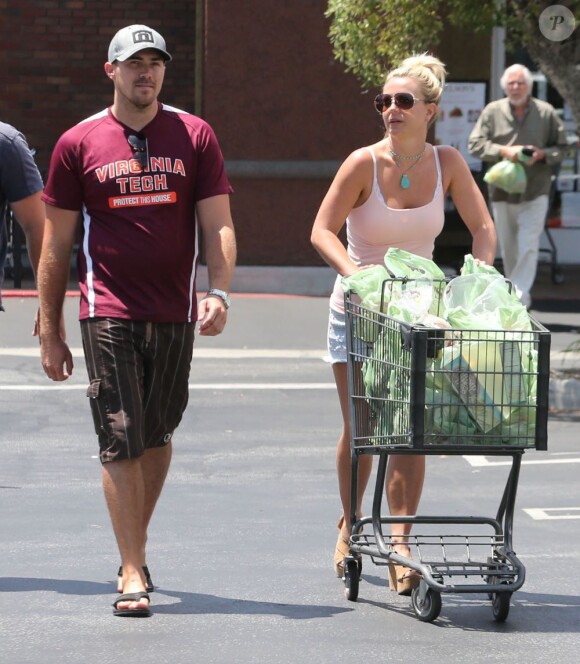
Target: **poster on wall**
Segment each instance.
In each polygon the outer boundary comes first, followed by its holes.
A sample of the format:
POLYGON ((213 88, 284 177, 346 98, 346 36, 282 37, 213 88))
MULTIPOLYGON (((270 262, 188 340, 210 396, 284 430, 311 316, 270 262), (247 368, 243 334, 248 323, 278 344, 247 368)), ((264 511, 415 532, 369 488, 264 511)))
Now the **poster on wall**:
POLYGON ((451 145, 460 151, 472 171, 481 171, 483 162, 469 154, 467 147, 468 137, 486 103, 487 84, 483 82, 448 82, 445 87, 439 107, 439 115, 435 127, 435 144, 451 145))

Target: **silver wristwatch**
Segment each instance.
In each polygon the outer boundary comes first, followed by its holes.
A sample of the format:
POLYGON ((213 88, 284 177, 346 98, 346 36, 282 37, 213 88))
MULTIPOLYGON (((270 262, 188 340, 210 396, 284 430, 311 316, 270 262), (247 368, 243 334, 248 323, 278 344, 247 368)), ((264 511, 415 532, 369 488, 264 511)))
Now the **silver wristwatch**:
POLYGON ((213 288, 208 291, 206 296, 214 296, 220 298, 224 304, 225 308, 229 309, 231 302, 230 295, 229 297, 228 293, 220 289, 213 288))

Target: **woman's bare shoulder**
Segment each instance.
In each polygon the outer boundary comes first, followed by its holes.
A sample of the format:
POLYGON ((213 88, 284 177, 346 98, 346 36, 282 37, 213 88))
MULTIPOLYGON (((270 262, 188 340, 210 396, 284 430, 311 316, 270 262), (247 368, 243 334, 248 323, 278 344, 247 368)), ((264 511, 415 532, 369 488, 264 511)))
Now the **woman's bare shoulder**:
POLYGON ((440 145, 436 146, 437 153, 442 162, 450 164, 455 164, 459 162, 464 161, 464 159, 460 152, 454 147, 449 145, 440 145))
POLYGON ((462 173, 470 170, 465 159, 461 153, 454 147, 447 145, 437 146, 437 154, 438 154, 443 172, 450 175, 462 173))
POLYGON ((346 161, 348 161, 356 165, 372 163, 372 156, 370 151, 375 146, 365 146, 355 150, 348 156, 346 161))
POLYGON ((458 156, 461 157, 460 152, 454 147, 450 145, 437 145, 433 147, 435 147, 439 155, 444 158, 454 159, 458 156))
POLYGON ((346 158, 340 170, 344 170, 352 174, 361 174, 364 176, 368 175, 369 171, 373 171, 373 153, 376 156, 380 147, 380 143, 362 147, 355 150, 346 158))

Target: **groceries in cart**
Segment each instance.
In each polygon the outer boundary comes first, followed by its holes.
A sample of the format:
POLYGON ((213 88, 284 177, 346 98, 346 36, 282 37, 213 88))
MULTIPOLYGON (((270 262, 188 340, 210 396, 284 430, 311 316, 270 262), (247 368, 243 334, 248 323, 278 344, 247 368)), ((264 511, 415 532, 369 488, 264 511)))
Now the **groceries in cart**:
POLYGON ((344 291, 356 294, 362 304, 352 318, 352 335, 367 344, 356 348, 365 392, 373 417, 368 444, 403 443, 408 432, 417 428, 417 419, 409 408, 413 386, 419 371, 424 398, 424 417, 421 421, 422 434, 432 443, 469 441, 476 444, 533 446, 536 418, 538 359, 537 339, 527 310, 520 302, 508 281, 494 268, 467 256, 460 275, 446 282, 443 273, 433 262, 398 249, 390 249, 385 256, 385 267, 374 266, 343 279, 344 291), (419 362, 416 345, 424 344, 424 358, 419 362))
MULTIPOLYGON (((363 308, 384 313, 392 317, 411 323, 421 322, 426 325, 450 327, 437 314, 444 288, 445 275, 433 261, 392 247, 385 256, 385 266, 377 265, 362 268, 355 273, 342 279, 342 286, 345 292, 352 292, 356 294, 363 308)), ((361 319, 358 329, 357 337, 363 341, 374 343, 376 339, 376 326, 366 326, 361 319)))
POLYGON ((442 300, 444 318, 454 327, 465 329, 518 330, 531 330, 531 323, 526 307, 521 304, 509 282, 493 267, 477 262, 471 255, 467 255, 460 275, 450 280, 446 285, 442 300))

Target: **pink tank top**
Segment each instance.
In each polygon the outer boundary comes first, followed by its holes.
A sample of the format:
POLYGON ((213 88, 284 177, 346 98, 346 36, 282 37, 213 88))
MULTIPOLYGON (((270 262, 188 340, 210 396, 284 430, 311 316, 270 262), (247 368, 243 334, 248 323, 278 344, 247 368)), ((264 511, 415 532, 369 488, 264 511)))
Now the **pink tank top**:
MULTIPOLYGON (((384 263, 384 255, 391 246, 428 258, 432 258, 435 239, 444 227, 444 196, 440 163, 437 148, 433 147, 437 172, 437 182, 431 202, 421 207, 409 209, 391 209, 384 200, 378 183, 376 158, 372 148, 366 147, 372 156, 374 167, 373 186, 369 198, 359 207, 352 209, 346 221, 347 241, 347 252, 352 261, 359 266, 384 263)), ((340 282, 342 277, 338 274, 330 300, 330 306, 334 311, 344 312, 344 294, 340 282)))

